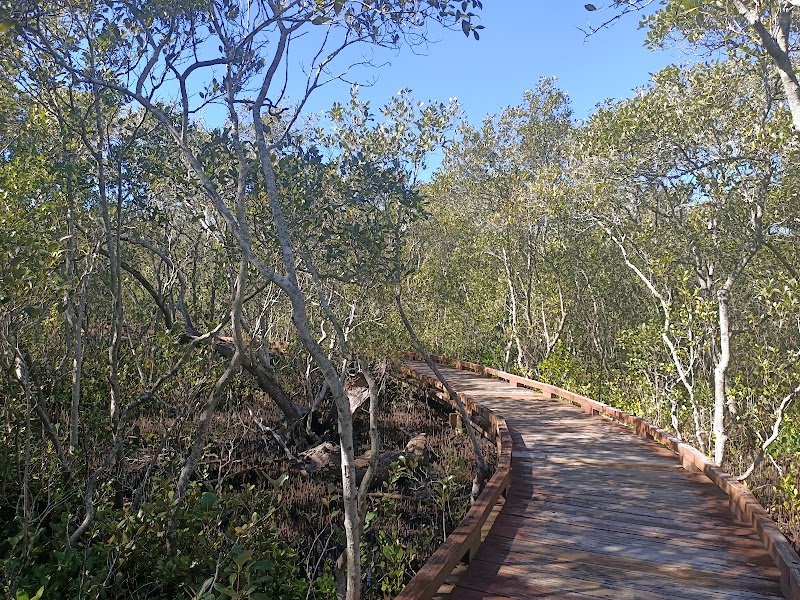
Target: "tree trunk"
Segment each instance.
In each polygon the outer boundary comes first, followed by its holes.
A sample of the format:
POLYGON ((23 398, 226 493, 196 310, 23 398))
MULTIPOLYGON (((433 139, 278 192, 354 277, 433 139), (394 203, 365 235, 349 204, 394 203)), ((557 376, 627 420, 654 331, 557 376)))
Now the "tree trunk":
MULTIPOLYGON (((225 371, 217 380, 207 400, 199 419, 190 453, 180 473, 175 490, 175 499, 181 499, 185 493, 205 445, 206 435, 212 418, 218 404, 222 392, 227 386, 234 373, 239 369, 243 355, 239 344, 237 344, 225 371)), ((239 333, 242 313, 242 308, 244 297, 244 287, 249 263, 247 258, 243 256, 240 261, 239 271, 230 310, 231 323, 236 336, 240 337, 239 333)), ((174 524, 171 520, 167 542, 171 542, 172 530, 174 524)))
POLYGON ((524 360, 522 345, 519 334, 517 296, 513 281, 509 257, 505 247, 502 252, 502 261, 506 277, 506 282, 508 290, 509 304, 509 323, 512 337, 508 342, 505 361, 505 369, 508 370, 510 362, 510 352, 512 347, 516 346, 516 361, 518 369, 525 374, 527 370, 524 360))
POLYGON ((73 346, 72 350, 73 358, 71 390, 71 398, 69 440, 70 453, 73 455, 78 446, 79 428, 79 416, 83 359, 83 339, 81 330, 84 322, 87 294, 87 290, 81 290, 81 296, 78 303, 78 310, 71 320, 73 340, 73 346))
POLYGON ((725 428, 725 414, 726 404, 735 414, 735 407, 731 408, 726 398, 726 376, 730 358, 730 335, 729 310, 730 291, 724 288, 719 290, 717 294, 718 302, 718 312, 720 332, 720 352, 714 372, 714 416, 713 420, 714 442, 714 459, 717 465, 721 465, 725 454, 725 444, 728 438, 725 428))
MULTIPOLYGON (((289 430, 294 431, 302 420, 303 416, 299 408, 270 372, 268 367, 264 365, 262 361, 243 354, 239 360, 241 368, 254 377, 260 389, 269 395, 282 412, 289 430)), ((233 357, 236 350, 235 345, 225 338, 218 338, 213 340, 212 347, 215 352, 229 359, 233 357)))
MULTIPOLYGON (((342 458, 341 464, 343 513, 346 544, 347 600, 359 600, 361 596, 361 571, 360 538, 352 415, 350 411, 350 402, 340 378, 338 370, 320 345, 316 342, 310 328, 304 295, 297 281, 295 257, 291 242, 291 234, 282 209, 276 176, 271 161, 270 149, 266 140, 261 110, 265 99, 270 75, 268 75, 260 93, 253 105, 253 123, 259 160, 269 202, 270 210, 286 273, 286 277, 276 278, 273 273, 267 272, 261 263, 256 264, 264 275, 272 277, 289 298, 292 309, 292 320, 301 342, 320 368, 332 394, 338 412, 338 428, 342 458)), ((253 253, 248 240, 242 250, 247 254, 253 253)), ((278 67, 274 62, 270 67, 272 74, 278 67)), ((246 224, 240 222, 241 229, 246 230, 246 224)), ((280 43, 287 43, 282 37, 280 43)), ((277 57, 283 53, 276 52, 277 57)))
MULTIPOLYGON (((94 119, 97 137, 97 147, 92 149, 86 138, 86 143, 92 153, 97 166, 97 187, 105 238, 106 249, 109 257, 110 286, 112 301, 111 325, 112 329, 111 341, 108 350, 110 393, 109 411, 112 425, 112 430, 116 430, 120 412, 119 357, 122 333, 123 309, 118 257, 118 237, 114 232, 110 214, 106 175, 106 141, 101 102, 101 90, 95 83, 92 88, 94 119)), ((90 69, 95 70, 93 45, 89 44, 90 69)))
POLYGON ((616 244, 620 250, 625 263, 638 277, 660 305, 664 320, 661 335, 663 341, 668 350, 679 377, 688 395, 693 412, 695 435, 700 451, 705 453, 705 444, 702 436, 700 418, 695 399, 692 353, 690 351, 690 359, 685 367, 670 334, 671 326, 671 306, 669 301, 655 286, 648 276, 630 260, 627 249, 622 240, 616 237, 610 227, 598 221, 599 224, 616 244))

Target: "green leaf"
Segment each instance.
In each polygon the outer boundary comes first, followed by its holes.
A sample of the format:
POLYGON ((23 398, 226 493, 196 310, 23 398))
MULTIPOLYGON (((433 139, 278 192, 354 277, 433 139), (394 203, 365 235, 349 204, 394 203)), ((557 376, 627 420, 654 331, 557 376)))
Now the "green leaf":
POLYGON ((252 567, 251 567, 253 571, 262 571, 266 572, 270 569, 270 565, 269 561, 265 560, 261 560, 253 563, 252 567))
POLYGON ((23 308, 23 312, 31 318, 36 318, 41 315, 41 309, 37 307, 31 306, 33 305, 29 305, 23 308))
POLYGON ((597 10, 596 6, 590 3, 589 4, 585 4, 585 9, 588 11, 595 11, 597 10))
POLYGON ((222 594, 231 598, 235 598, 238 594, 235 590, 225 587, 219 583, 214 584, 214 589, 222 594))
POLYGON ((200 505, 204 511, 208 511, 212 509, 216 502, 216 497, 214 493, 206 491, 201 497, 200 501, 200 505))
POLYGON ((234 558, 234 562, 235 562, 237 566, 241 567, 250 560, 252 559, 253 555, 253 550, 245 550, 239 555, 234 558))

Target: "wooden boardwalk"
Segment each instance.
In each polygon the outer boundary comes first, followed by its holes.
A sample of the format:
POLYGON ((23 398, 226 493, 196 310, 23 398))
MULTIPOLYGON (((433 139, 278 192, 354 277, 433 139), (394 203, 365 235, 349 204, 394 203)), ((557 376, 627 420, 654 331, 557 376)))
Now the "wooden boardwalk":
MULTIPOLYGON (((761 600, 782 598, 779 571, 751 526, 733 518, 728 505, 728 496, 702 474, 684 471, 674 453, 655 443, 636 436, 630 429, 539 393, 465 371, 440 367, 454 388, 505 417, 513 439, 511 492, 487 537, 447 598, 458 600, 517 598, 546 600, 588 598, 633 599, 761 600)), ((433 375, 424 363, 409 362, 410 369, 433 375)))

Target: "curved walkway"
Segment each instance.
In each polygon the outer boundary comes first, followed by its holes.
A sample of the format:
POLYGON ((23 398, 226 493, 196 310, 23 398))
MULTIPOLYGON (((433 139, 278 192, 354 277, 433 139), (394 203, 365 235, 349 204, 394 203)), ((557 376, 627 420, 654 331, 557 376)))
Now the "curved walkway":
MULTIPOLYGON (((674 452, 634 434, 630 428, 597 416, 588 416, 581 409, 544 394, 465 371, 440 367, 454 388, 505 417, 513 440, 511 490, 487 537, 447 598, 468 600, 513 598, 546 600, 588 598, 633 599, 761 600, 781 598, 780 573, 751 526, 731 516, 728 496, 701 473, 685 472, 674 452)), ((424 363, 411 361, 407 366, 420 373, 433 375, 424 363)))

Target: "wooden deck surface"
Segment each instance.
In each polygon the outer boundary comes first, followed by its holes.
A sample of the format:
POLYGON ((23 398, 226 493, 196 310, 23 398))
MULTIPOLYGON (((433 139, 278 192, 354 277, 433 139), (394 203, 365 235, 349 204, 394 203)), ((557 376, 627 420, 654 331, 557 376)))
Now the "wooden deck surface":
MULTIPOLYGON (((511 491, 483 544, 447 598, 468 600, 509 598, 549 600, 575 598, 754 600, 781 598, 780 573, 750 526, 734 519, 728 507, 728 497, 702 474, 683 471, 675 454, 653 442, 638 437, 626 427, 596 416, 589 416, 576 407, 529 390, 467 372, 439 366, 453 387, 505 417, 513 439, 511 491)), ((409 362, 411 369, 433 375, 424 363, 409 362)))

